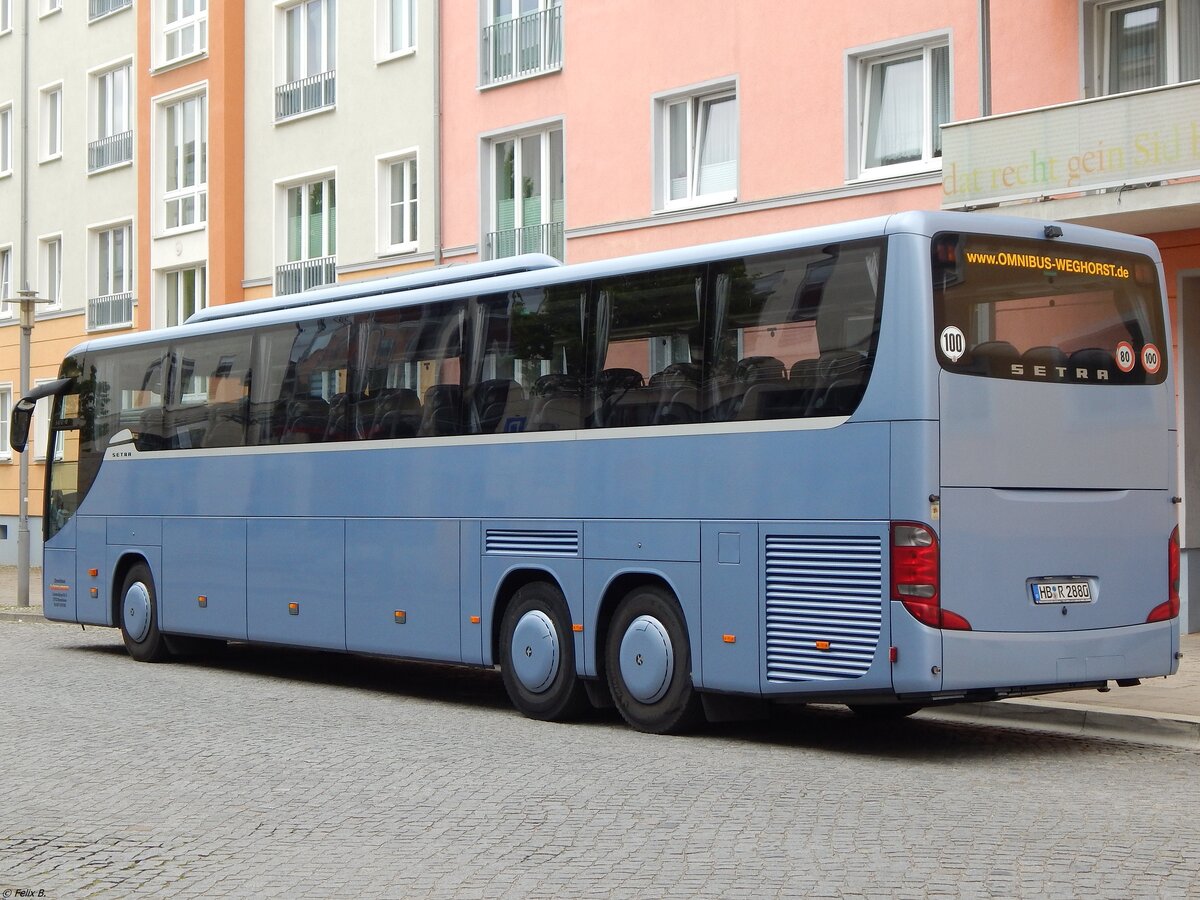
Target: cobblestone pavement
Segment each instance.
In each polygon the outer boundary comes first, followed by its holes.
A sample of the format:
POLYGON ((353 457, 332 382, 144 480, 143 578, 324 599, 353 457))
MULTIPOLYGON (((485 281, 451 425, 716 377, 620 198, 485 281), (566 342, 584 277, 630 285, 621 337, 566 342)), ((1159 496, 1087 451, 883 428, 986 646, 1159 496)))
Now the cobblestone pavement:
POLYGON ((695 736, 664 738, 636 734, 607 714, 573 726, 532 722, 510 710, 497 674, 296 651, 240 647, 189 662, 145 666, 127 658, 116 631, 43 623, 0 623, 0 889, 7 900, 21 896, 542 897, 998 896, 1186 897, 1200 885, 1200 831, 1194 827, 1200 752, 923 720, 876 727, 835 711, 793 712, 752 727, 712 727, 695 736))

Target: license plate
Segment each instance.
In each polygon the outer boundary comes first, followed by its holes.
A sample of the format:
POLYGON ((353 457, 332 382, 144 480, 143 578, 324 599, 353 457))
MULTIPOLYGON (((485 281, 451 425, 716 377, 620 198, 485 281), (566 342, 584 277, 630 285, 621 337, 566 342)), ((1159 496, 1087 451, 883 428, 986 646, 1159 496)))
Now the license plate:
POLYGON ((1085 603, 1092 601, 1091 586, 1088 580, 1052 580, 1031 582, 1030 587, 1033 601, 1038 604, 1085 603))

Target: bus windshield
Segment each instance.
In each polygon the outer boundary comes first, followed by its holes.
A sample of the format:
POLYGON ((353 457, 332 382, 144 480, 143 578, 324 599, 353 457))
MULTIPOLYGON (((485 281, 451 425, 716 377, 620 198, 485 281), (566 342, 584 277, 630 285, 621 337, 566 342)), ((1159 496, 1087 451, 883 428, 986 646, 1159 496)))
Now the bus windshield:
POLYGON ((942 233, 932 243, 933 283, 938 359, 946 371, 995 378, 1092 384, 1159 384, 1167 377, 1166 346, 1157 271, 1149 257, 1120 251, 997 236, 942 233))

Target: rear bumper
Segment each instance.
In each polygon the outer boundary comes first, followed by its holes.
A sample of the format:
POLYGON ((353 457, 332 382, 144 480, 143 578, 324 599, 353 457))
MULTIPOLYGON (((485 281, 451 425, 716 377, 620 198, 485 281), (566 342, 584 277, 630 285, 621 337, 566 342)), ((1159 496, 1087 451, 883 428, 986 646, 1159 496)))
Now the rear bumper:
POLYGON ((1011 688, 1020 693, 1022 688, 1064 686, 1120 679, 1164 676, 1176 673, 1178 666, 1179 622, 1178 618, 1170 621, 1124 627, 1072 632, 1029 633, 943 631, 942 693, 992 688, 1011 688))

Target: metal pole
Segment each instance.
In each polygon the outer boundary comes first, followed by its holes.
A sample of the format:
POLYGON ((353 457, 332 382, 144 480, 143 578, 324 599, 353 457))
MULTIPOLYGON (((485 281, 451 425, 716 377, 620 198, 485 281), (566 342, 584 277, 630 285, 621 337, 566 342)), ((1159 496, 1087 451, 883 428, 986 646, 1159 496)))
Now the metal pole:
MULTIPOLYGON (((22 607, 30 606, 30 537, 28 513, 29 473, 29 445, 19 454, 19 513, 17 559, 17 606, 22 607)), ((17 292, 20 299, 20 396, 24 397, 29 393, 31 332, 33 327, 36 291, 24 290, 17 292)))

